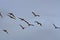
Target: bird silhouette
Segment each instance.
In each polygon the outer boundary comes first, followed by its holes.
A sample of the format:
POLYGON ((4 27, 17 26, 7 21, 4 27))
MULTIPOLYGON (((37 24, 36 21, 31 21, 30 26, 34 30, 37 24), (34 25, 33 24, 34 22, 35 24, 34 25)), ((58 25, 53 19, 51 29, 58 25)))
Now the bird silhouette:
POLYGON ((13 13, 7 13, 10 15, 14 17, 15 17, 13 13))
POLYGON ((32 13, 36 18, 37 16, 40 17, 40 15, 38 15, 33 12, 32 13))
POLYGON ((24 20, 28 25, 29 26, 33 26, 35 25, 31 24, 25 20, 24 20))
POLYGON ((33 26, 35 25, 31 24, 25 20, 26 19, 20 18, 18 16, 18 18, 28 24, 28 26, 33 26))
POLYGON ((2 18, 3 17, 0 11, 0 17, 2 18))
POLYGON ((42 26, 42 23, 41 23, 37 21, 34 22, 36 23, 41 26, 42 26))
POLYGON ((54 24, 52 25, 56 28, 54 29, 60 29, 60 27, 58 27, 54 24))
POLYGON ((29 23, 28 26, 34 26, 34 25, 29 23))
POLYGON ((8 34, 8 31, 6 29, 2 30, 8 34))
POLYGON ((9 17, 16 20, 16 17, 12 16, 8 14, 9 17))
POLYGON ((21 20, 24 21, 24 19, 22 18, 17 17, 21 20))
POLYGON ((23 27, 20 23, 20 27, 23 29, 25 29, 25 27, 23 27))

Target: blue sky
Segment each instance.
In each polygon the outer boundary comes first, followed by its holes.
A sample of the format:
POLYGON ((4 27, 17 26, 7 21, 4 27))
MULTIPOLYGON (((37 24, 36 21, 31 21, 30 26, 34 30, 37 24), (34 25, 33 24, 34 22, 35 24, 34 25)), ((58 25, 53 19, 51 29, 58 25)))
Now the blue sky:
POLYGON ((0 11, 2 12, 3 18, 0 18, 0 36, 0 40, 60 40, 60 30, 58 29, 54 29, 53 24, 52 26, 53 23, 57 25, 56 26, 60 27, 60 0, 0 0, 0 11), (17 18, 17 17, 21 17, 34 24, 36 26, 33 27, 32 25, 31 27, 27 26, 28 25, 24 22, 23 22, 17 18), (10 18, 6 15, 10 12, 12 12, 16 17, 16 20, 10 18), (33 22, 36 21, 36 20, 42 23, 44 25, 41 27, 33 22), (33 11, 37 14, 40 14, 40 17, 35 17, 32 15, 32 11, 33 11), (23 25, 25 27, 29 27, 23 30, 19 27, 19 24, 23 25), (6 32, 1 31, 3 29, 7 29, 9 33, 9 34, 4 33, 6 32))

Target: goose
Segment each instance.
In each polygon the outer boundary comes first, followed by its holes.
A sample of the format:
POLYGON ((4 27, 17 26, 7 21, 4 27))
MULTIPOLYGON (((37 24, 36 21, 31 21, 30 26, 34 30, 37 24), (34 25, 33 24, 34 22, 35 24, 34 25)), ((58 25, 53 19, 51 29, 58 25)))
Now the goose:
POLYGON ((60 27, 58 27, 54 24, 52 25, 56 28, 54 29, 60 29, 60 27))
POLYGON ((8 15, 9 17, 16 20, 16 18, 12 16, 8 15))
POLYGON ((14 17, 15 17, 13 13, 7 13, 10 15, 14 17))
POLYGON ((42 23, 41 23, 37 21, 34 22, 36 23, 41 26, 42 26, 42 23))
POLYGON ((21 20, 24 21, 24 19, 22 18, 17 17, 21 20))
POLYGON ((28 23, 30 22, 25 21, 28 25, 29 26, 33 26, 35 25, 28 23))
POLYGON ((32 13, 36 18, 37 16, 40 17, 40 15, 38 15, 33 12, 32 13))
POLYGON ((8 31, 6 29, 2 30, 8 34, 8 31))
POLYGON ((26 28, 21 25, 19 26, 23 29, 24 29, 26 28))

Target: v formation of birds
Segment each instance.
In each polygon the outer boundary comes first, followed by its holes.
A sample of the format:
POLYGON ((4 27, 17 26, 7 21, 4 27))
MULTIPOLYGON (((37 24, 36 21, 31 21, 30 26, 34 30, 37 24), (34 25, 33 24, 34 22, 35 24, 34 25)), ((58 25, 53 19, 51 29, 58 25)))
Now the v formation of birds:
MULTIPOLYGON (((17 17, 19 19, 22 21, 23 21, 29 26, 34 26, 34 24, 32 24, 27 21, 23 18, 17 17)), ((8 13, 7 16, 12 19, 16 20, 16 18, 14 14, 12 13, 8 13)), ((33 16, 35 17, 39 17, 41 16, 32 11, 33 16)), ((41 22, 35 21, 34 22, 38 25, 43 26, 43 24, 41 22)), ((53 25, 55 29, 60 29, 60 27, 58 27, 54 24, 51 25, 53 25)), ((24 26, 20 24, 19 26, 23 29, 25 29, 25 27, 24 26)), ((1 30, 5 32, 8 34, 8 31, 5 29, 1 30)), ((3 16, 1 12, 0 13, 0 17, 3 18, 3 16)))

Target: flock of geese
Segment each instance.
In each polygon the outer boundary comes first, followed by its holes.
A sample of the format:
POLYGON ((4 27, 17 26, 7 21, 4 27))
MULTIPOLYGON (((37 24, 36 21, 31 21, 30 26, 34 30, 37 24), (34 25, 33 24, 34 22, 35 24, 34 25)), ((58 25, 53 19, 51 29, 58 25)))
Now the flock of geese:
MULTIPOLYGON (((23 18, 18 17, 18 19, 22 20, 23 21, 29 26, 34 26, 34 25, 30 23, 23 18)), ((13 13, 9 13, 6 15, 12 19, 15 19, 16 21, 16 18, 14 14, 13 13)), ((35 17, 39 17, 41 16, 32 11, 33 16, 35 17)), ((41 26, 42 26, 42 23, 38 22, 39 21, 34 21, 35 23, 41 26)), ((55 29, 60 29, 60 27, 58 27, 54 24, 51 25, 53 25, 55 29)), ((25 29, 25 27, 20 24, 19 26, 23 29, 25 29)), ((5 32, 8 34, 8 31, 5 29, 1 30, 5 32)), ((0 13, 0 17, 3 18, 3 16, 1 12, 0 13)))

